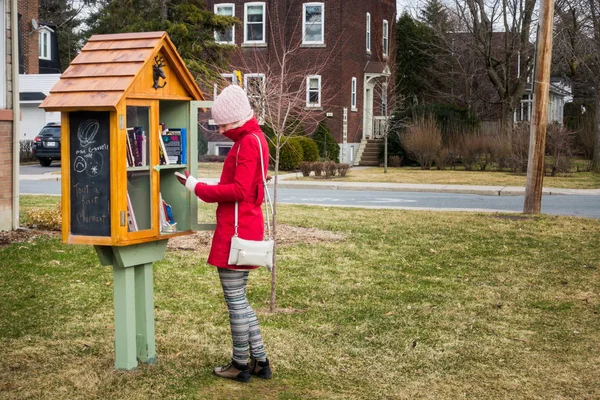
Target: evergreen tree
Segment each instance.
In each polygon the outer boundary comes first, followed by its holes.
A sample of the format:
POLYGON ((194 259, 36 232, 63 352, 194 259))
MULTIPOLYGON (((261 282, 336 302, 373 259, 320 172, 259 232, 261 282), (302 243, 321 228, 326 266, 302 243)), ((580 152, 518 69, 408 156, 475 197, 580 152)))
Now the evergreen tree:
POLYGON ((39 6, 38 17, 40 22, 47 23, 56 26, 56 32, 57 36, 61 70, 64 71, 69 65, 73 58, 77 55, 81 45, 81 41, 82 37, 79 28, 82 22, 80 16, 81 8, 73 8, 72 2, 65 0, 39 0, 39 6))
POLYGON ((410 106, 422 103, 425 96, 427 88, 435 77, 428 74, 434 64, 435 58, 433 54, 435 50, 435 36, 431 28, 420 22, 415 20, 405 12, 397 22, 396 37, 396 64, 397 72, 396 79, 398 91, 405 100, 406 106, 410 106))
POLYGON ((439 34, 448 32, 450 27, 448 11, 445 5, 439 0, 427 0, 424 8, 420 10, 420 20, 432 29, 439 34))
POLYGON ((204 0, 142 0, 114 1, 104 0, 96 12, 90 15, 86 22, 89 27, 86 35, 127 32, 166 31, 169 35, 186 64, 199 83, 206 82, 213 82, 218 75, 215 66, 225 68, 229 46, 218 45, 214 40, 214 30, 221 31, 230 27, 237 21, 235 18, 216 15, 207 9, 204 0))

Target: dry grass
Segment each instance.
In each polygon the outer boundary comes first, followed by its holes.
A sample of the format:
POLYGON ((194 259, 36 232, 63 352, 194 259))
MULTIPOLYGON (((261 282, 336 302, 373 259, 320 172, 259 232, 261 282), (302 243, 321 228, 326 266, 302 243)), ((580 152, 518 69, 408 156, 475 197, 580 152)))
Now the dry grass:
POLYGON ((231 351, 226 311, 215 270, 205 265, 206 248, 168 251, 165 259, 155 265, 155 309, 158 364, 127 372, 113 371, 112 269, 99 266, 92 247, 62 245, 56 237, 42 237, 0 248, 0 398, 5 399, 379 399, 599 399, 600 347, 600 220, 559 217, 344 209, 279 205, 278 214, 294 239, 279 249, 278 306, 286 312, 267 313, 269 274, 262 270, 251 272, 249 299, 259 313, 263 336, 276 375, 272 381, 255 380, 245 385, 215 378, 211 367, 226 361, 231 351))
MULTIPOLYGON (((346 178, 332 178, 336 180, 354 182, 415 183, 424 184, 442 184, 496 186, 525 186, 526 180, 526 175, 507 172, 439 170, 431 170, 425 171, 418 168, 404 167, 400 168, 388 168, 388 173, 384 173, 383 168, 351 169, 346 178)), ((580 189, 595 189, 600 188, 600 174, 595 174, 588 172, 578 172, 554 177, 546 176, 544 180, 544 187, 580 189)))

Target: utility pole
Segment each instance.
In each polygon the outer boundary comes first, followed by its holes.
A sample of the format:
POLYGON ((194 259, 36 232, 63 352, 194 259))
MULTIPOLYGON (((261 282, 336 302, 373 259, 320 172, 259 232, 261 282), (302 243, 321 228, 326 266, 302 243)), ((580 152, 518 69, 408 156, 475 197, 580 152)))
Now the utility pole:
POLYGON ((548 120, 548 108, 550 73, 552 50, 553 21, 554 17, 554 0, 541 0, 540 4, 538 28, 537 32, 536 55, 534 73, 533 112, 531 122, 529 151, 524 206, 523 213, 528 214, 540 214, 543 184, 546 131, 548 120))

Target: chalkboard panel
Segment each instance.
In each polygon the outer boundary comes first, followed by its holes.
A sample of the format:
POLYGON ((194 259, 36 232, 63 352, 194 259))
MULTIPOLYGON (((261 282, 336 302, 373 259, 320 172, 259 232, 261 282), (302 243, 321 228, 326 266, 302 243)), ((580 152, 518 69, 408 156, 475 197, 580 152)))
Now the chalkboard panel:
POLYGON ((100 236, 110 236, 111 232, 110 217, 110 154, 109 150, 110 124, 109 112, 82 112, 69 112, 70 130, 70 169, 71 233, 75 235, 100 236))

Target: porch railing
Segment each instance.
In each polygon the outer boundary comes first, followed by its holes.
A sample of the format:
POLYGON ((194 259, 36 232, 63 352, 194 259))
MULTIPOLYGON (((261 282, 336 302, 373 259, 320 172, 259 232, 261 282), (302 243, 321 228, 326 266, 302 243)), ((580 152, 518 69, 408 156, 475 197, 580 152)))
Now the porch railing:
POLYGON ((387 131, 389 122, 389 117, 385 116, 377 116, 373 117, 373 134, 372 138, 379 139, 384 137, 387 131))

